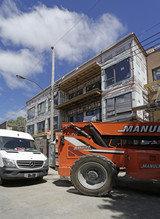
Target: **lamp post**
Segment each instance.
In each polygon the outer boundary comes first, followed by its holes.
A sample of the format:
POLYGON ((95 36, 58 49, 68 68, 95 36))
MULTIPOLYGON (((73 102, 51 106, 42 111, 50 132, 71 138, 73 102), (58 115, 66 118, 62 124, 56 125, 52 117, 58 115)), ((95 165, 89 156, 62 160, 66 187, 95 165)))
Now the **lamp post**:
POLYGON ((32 80, 27 78, 20 75, 16 75, 16 77, 20 79, 24 79, 36 84, 42 91, 43 89, 39 84, 32 80))
MULTIPOLYGON (((50 136, 49 153, 49 163, 50 167, 54 167, 55 169, 55 162, 56 164, 55 157, 55 142, 53 141, 54 139, 53 135, 54 129, 54 117, 53 119, 54 115, 54 70, 55 72, 54 67, 54 47, 51 47, 52 53, 52 68, 51 85, 51 106, 50 123, 50 136)), ((43 89, 39 84, 34 81, 24 77, 20 75, 16 75, 16 77, 20 79, 24 79, 34 83, 41 88, 42 91, 43 89)))

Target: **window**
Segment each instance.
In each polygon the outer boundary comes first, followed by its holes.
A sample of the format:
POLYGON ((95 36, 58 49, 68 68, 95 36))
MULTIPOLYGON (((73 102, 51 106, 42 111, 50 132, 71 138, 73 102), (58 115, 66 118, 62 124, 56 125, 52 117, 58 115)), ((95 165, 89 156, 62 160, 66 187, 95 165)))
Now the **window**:
POLYGON ((131 110, 131 93, 126 93, 128 94, 121 95, 117 97, 111 98, 106 100, 106 117, 109 117, 117 115, 131 110))
POLYGON ((48 118, 48 119, 47 123, 48 121, 47 130, 50 130, 50 118, 48 118))
POLYGON ((27 118, 28 120, 34 118, 35 114, 35 107, 34 107, 30 109, 29 109, 27 113, 27 118))
POLYGON ((106 87, 107 87, 114 84, 115 83, 122 81, 130 77, 130 70, 129 59, 130 58, 126 59, 119 63, 105 70, 106 80, 106 87))
POLYGON ((153 77, 153 81, 155 81, 160 80, 160 67, 152 70, 153 77))
POLYGON ((78 113, 80 114, 74 114, 74 115, 69 117, 69 122, 83 122, 83 113, 78 113))
POLYGON ((48 99, 48 111, 52 110, 51 109, 51 99, 48 99))
POLYGON ((101 89, 101 82, 99 81, 96 82, 90 85, 86 86, 86 92, 88 92, 92 90, 97 88, 100 89, 101 89))
POLYGON ((137 137, 137 139, 135 139, 132 137, 131 137, 128 139, 123 139, 122 142, 123 146, 148 146, 155 147, 153 146, 158 147, 160 146, 160 140, 155 138, 154 140, 153 136, 151 137, 146 136, 148 137, 143 136, 145 137, 139 136, 141 137, 137 137))
POLYGON ((83 113, 79 113, 77 116, 77 122, 83 122, 83 113))
POLYGON ((39 104, 38 105, 38 116, 45 113, 45 109, 46 103, 45 105, 46 102, 45 101, 39 104))
POLYGON ((112 67, 110 68, 105 70, 106 78, 106 87, 111 85, 115 83, 114 78, 115 78, 114 73, 114 68, 112 67))
POLYGON ((58 123, 58 116, 54 116, 54 122, 57 123, 58 123))
POLYGON ((82 93, 83 95, 83 89, 81 89, 75 92, 70 94, 69 95, 69 100, 76 97, 77 96, 81 95, 82 93))
POLYGON ((34 125, 30 125, 28 126, 27 127, 27 133, 31 134, 32 136, 34 133, 34 125))
POLYGON ((37 129, 38 133, 41 133, 45 132, 45 121, 43 121, 38 123, 37 124, 37 129))
POLYGON ((36 145, 34 141, 33 140, 25 139, 10 137, 2 137, 1 135, 0 140, 0 149, 6 150, 25 151, 39 151, 39 150, 36 145))
POLYGON ((54 116, 54 129, 58 129, 58 116, 54 116))
POLYGON ((91 110, 86 112, 86 116, 89 117, 90 117, 90 119, 94 116, 96 116, 97 120, 100 120, 101 118, 101 111, 98 107, 98 109, 91 110))
POLYGON ((58 95, 55 95, 54 98, 54 105, 57 106, 58 104, 58 95))

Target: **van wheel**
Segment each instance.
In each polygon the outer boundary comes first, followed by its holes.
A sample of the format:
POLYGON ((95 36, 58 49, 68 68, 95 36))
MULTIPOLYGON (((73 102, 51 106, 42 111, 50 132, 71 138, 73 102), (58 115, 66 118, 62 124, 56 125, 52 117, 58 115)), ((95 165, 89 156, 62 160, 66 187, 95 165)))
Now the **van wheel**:
POLYGON ((112 161, 105 157, 100 155, 88 154, 90 155, 85 155, 78 159, 73 165, 71 171, 71 180, 76 189, 81 193, 85 195, 94 196, 102 196, 106 195, 112 190, 113 186, 115 186, 117 176, 117 172, 116 168, 112 162, 112 161))
POLYGON ((4 182, 1 176, 0 177, 0 185, 3 185, 4 182))

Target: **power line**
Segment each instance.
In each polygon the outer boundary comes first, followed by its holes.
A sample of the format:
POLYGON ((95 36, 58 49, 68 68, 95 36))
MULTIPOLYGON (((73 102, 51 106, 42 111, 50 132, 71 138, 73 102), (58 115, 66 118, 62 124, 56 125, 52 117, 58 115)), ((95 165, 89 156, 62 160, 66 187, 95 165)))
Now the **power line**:
MULTIPOLYGON (((137 53, 129 56, 130 58, 135 56, 143 52, 144 51, 140 51, 137 53)), ((15 111, 15 115, 19 112, 25 108, 27 107, 25 106, 19 110, 16 112, 15 111)), ((157 38, 157 39, 150 42, 151 43, 145 44, 147 45, 154 42, 159 39, 160 39, 160 38, 157 38)), ((153 45, 153 47, 160 46, 160 43, 156 43, 158 44, 153 45)), ((136 45, 134 45, 134 46, 130 48, 124 51, 126 52, 128 50, 129 53, 131 49, 132 48, 136 45)), ((125 53, 121 58, 122 59, 127 57, 125 53)), ((109 64, 114 61, 113 58, 109 61, 111 62, 106 63, 109 64)), ((132 51, 133 52, 135 52, 140 49, 138 47, 137 49, 132 51)), ((158 34, 159 33, 155 34, 148 38, 151 38, 156 35, 158 34)), ((114 57, 115 61, 116 59, 115 58, 117 57, 114 57)), ((145 39, 143 42, 146 41, 145 39)))
POLYGON ((8 118, 10 117, 6 117, 7 121, 8 120, 14 119, 14 115, 16 115, 22 110, 26 108, 26 106, 23 106, 22 108, 15 112, 13 112, 12 117, 8 118))
POLYGON ((156 23, 158 24, 153 25, 149 28, 137 35, 138 36, 140 36, 154 28, 159 25, 160 25, 160 22, 156 23))
MULTIPOLYGON (((65 32, 67 33, 63 33, 65 34, 61 36, 54 44, 54 48, 55 46, 55 45, 59 43, 59 41, 60 41, 69 33, 78 25, 83 18, 83 16, 81 16, 81 18, 67 31, 65 32)), ((93 6, 89 8, 86 12, 87 13, 93 9, 97 4, 99 1, 102 1, 100 0, 98 0, 94 3, 96 4, 91 5, 93 6)))

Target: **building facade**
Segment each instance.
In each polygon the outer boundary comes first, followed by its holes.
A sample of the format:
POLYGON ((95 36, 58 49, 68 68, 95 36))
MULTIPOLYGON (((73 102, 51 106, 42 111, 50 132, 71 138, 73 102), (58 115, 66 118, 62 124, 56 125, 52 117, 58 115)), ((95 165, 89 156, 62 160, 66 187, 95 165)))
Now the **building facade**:
MULTIPOLYGON (((54 130, 57 131, 61 129, 62 122, 91 121, 99 121, 103 122, 114 121, 127 121, 136 120, 143 121, 148 119, 145 113, 145 116, 142 110, 134 111, 133 108, 148 104, 148 91, 143 86, 148 83, 147 81, 147 54, 142 47, 135 35, 131 33, 110 47, 106 48, 97 55, 64 76, 55 83, 54 98, 54 130)), ((50 92, 51 87, 48 87, 34 97, 27 101, 27 114, 26 125, 27 131, 36 137, 41 136, 47 136, 47 132, 50 128, 50 99, 51 97, 50 92)))
POLYGON ((145 107, 145 111, 146 111, 149 113, 151 121, 160 122, 160 49, 154 48, 152 48, 147 51, 147 66, 148 72, 147 70, 148 76, 148 80, 146 85, 145 86, 145 87, 148 92, 148 96, 150 107, 150 109, 147 109, 147 107, 145 107))

